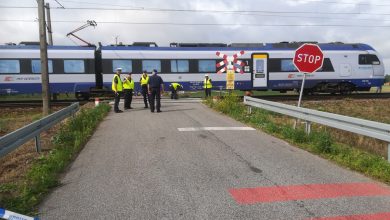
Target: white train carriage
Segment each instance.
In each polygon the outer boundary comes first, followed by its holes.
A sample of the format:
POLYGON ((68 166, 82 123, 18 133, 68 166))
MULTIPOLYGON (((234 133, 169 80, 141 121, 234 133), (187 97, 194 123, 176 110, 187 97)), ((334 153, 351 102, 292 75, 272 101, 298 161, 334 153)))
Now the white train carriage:
MULTIPOLYGON (((95 86, 96 77, 95 70, 95 47, 63 46, 48 46, 48 58, 50 89, 50 93, 77 93, 80 91, 88 91, 95 86)), ((40 52, 39 45, 5 45, 0 47, 0 94, 41 93, 41 75, 40 52)))
MULTIPOLYGON (((154 69, 158 70, 166 83, 179 82, 183 84, 185 90, 196 90, 201 89, 205 73, 210 74, 213 81, 214 88, 219 86, 226 87, 226 74, 216 74, 220 69, 217 64, 224 60, 217 55, 217 51, 231 57, 243 50, 243 56, 236 58, 242 62, 241 73, 237 73, 235 77, 235 88, 242 90, 269 90, 286 91, 300 88, 303 75, 297 71, 292 62, 295 50, 303 43, 271 43, 269 44, 238 44, 226 45, 220 44, 216 46, 212 44, 171 44, 171 47, 130 46, 101 46, 103 79, 104 85, 109 87, 116 67, 120 67, 126 72, 133 72, 134 81, 139 82, 140 75, 143 70, 150 72, 154 69)), ((308 75, 305 85, 305 90, 309 92, 349 92, 355 90, 368 90, 373 86, 381 86, 384 82, 384 65, 376 51, 370 46, 362 44, 325 43, 327 44, 318 44, 324 52, 324 66, 315 73, 308 75)))

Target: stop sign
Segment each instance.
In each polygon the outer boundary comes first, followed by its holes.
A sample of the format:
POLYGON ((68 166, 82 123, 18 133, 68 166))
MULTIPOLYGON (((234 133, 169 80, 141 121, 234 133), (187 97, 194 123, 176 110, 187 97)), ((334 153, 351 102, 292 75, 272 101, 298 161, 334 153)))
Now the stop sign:
POLYGON ((308 73, 312 73, 316 71, 322 67, 323 63, 323 53, 319 46, 315 44, 304 44, 295 51, 295 55, 293 61, 293 62, 297 69, 301 72, 308 73))

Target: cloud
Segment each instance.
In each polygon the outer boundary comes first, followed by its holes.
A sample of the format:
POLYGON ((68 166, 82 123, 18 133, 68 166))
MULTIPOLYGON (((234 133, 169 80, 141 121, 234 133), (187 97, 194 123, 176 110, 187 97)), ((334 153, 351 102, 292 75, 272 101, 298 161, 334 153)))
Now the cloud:
MULTIPOLYGON (((155 42, 162 46, 167 46, 171 42, 221 42, 225 43, 238 42, 258 42, 305 41, 332 42, 339 41, 349 43, 361 42, 371 45, 383 56, 386 66, 390 66, 390 44, 387 38, 390 34, 390 28, 370 27, 337 27, 273 26, 246 26, 241 24, 285 25, 298 24, 307 24, 380 25, 390 25, 389 16, 378 14, 387 12, 390 6, 377 6, 381 5, 388 5, 388 2, 379 0, 368 3, 361 0, 352 2, 326 3, 315 0, 299 0, 277 1, 265 0, 261 1, 249 0, 234 1, 228 0, 199 0, 187 1, 171 0, 162 2, 158 0, 143 1, 139 0, 128 1, 122 0, 115 1, 81 0, 77 3, 69 0, 59 0, 66 7, 100 7, 109 8, 130 7, 211 10, 244 10, 252 13, 190 12, 167 12, 133 11, 74 10, 67 10, 51 9, 52 21, 79 21, 79 23, 53 22, 54 40, 55 44, 68 45, 75 44, 67 38, 65 34, 84 24, 88 20, 94 20, 98 22, 98 26, 94 28, 89 27, 76 33, 79 37, 96 44, 101 41, 104 45, 115 43, 115 37, 118 36, 119 41, 130 45, 133 41, 155 42), (230 26, 225 25, 205 26, 146 25, 138 25, 103 23, 108 21, 119 22, 156 22, 226 24, 234 24, 230 26), (314 13, 269 13, 270 12, 312 12, 314 13), (361 14, 346 14, 344 13, 360 13, 361 14), (96 4, 81 4, 87 2, 96 4), (257 13, 252 11, 262 11, 262 13, 257 13)), ((1 22, 2 32, 0 43, 27 41, 38 41, 38 24, 21 22, 1 22)), ((34 20, 37 16, 37 9, 4 9, 0 9, 1 19, 25 19, 34 20)), ((4 2, 0 5, 36 6, 35 1, 25 0, 4 2)), ((53 8, 59 5, 52 0, 48 0, 53 8)))

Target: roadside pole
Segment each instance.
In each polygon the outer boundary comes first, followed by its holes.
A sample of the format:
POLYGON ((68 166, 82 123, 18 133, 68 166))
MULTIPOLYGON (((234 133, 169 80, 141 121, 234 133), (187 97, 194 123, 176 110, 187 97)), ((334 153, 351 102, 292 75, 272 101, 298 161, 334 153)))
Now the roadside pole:
POLYGON ((47 23, 48 39, 49 42, 48 42, 51 46, 53 45, 52 32, 51 20, 50 9, 50 4, 48 3, 46 3, 45 9, 46 7, 47 23))
POLYGON ((43 111, 43 115, 45 116, 49 114, 50 106, 50 97, 48 67, 47 43, 46 36, 45 8, 44 1, 44 0, 37 0, 38 6, 39 27, 40 49, 41 70, 42 86, 42 95, 43 111))
MULTIPOLYGON (((303 73, 303 77, 300 91, 298 103, 297 107, 300 107, 301 105, 302 98, 303 94, 304 86, 306 77, 306 73, 303 73)), ((293 127, 295 130, 297 125, 298 124, 300 123, 300 119, 295 119, 293 127)))
POLYGON ((303 78, 301 87, 300 92, 298 103, 298 107, 302 106, 301 105, 301 102, 303 94, 304 86, 306 77, 306 73, 303 73, 303 78))

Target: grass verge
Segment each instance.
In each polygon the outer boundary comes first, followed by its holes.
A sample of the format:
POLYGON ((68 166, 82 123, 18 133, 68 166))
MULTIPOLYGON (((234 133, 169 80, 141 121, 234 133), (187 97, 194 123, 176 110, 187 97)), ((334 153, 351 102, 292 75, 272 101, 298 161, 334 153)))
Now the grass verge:
POLYGON ((270 134, 287 141, 301 148, 335 162, 343 166, 362 173, 386 183, 390 185, 390 164, 382 157, 336 142, 334 138, 330 135, 329 128, 323 126, 319 128, 313 129, 309 136, 304 132, 303 128, 293 129, 291 124, 276 123, 274 118, 278 118, 279 114, 257 108, 252 108, 252 113, 249 114, 245 105, 239 101, 237 95, 227 96, 221 100, 217 100, 207 99, 205 102, 208 106, 229 116, 237 120, 250 125, 270 134))
POLYGON ((24 214, 33 214, 34 210, 51 188, 59 185, 59 175, 70 163, 88 140, 101 120, 107 115, 111 107, 105 104, 102 104, 97 107, 92 109, 83 109, 73 118, 68 121, 53 138, 52 142, 54 146, 52 150, 46 155, 39 157, 34 163, 24 179, 24 180, 17 183, 11 183, 0 185, 0 207, 24 214))

